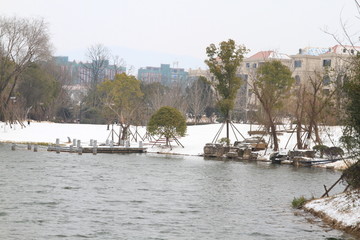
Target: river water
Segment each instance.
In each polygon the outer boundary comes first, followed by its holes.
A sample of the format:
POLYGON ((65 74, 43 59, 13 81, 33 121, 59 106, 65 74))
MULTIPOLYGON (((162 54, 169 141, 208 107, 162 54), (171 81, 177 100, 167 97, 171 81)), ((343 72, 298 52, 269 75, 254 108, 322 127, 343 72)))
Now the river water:
MULTIPOLYGON (((302 195, 306 197, 319 196, 324 192, 323 185, 329 186, 339 178, 340 172, 314 168, 296 168, 289 166, 260 163, 206 160, 200 157, 141 154, 120 155, 116 154, 80 155, 65 153, 58 154, 41 149, 37 152, 28 151, 23 147, 12 152, 9 145, 0 144, 0 239, 196 239, 353 239, 340 231, 331 229, 309 214, 291 208, 292 199, 302 195)), ((337 191, 343 190, 343 186, 339 186, 337 191)))

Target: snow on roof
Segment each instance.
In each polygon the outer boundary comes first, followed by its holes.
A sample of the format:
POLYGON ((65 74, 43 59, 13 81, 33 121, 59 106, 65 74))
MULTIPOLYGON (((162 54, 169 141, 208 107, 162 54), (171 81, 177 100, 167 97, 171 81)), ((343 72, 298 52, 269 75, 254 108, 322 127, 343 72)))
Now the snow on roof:
POLYGON ((261 51, 257 53, 246 59, 251 60, 262 60, 279 59, 284 59, 289 60, 291 59, 288 55, 280 53, 273 51, 261 51))
POLYGON ((304 47, 306 48, 299 49, 299 54, 302 55, 318 56, 322 54, 327 53, 331 51, 331 48, 327 48, 311 47, 304 47))

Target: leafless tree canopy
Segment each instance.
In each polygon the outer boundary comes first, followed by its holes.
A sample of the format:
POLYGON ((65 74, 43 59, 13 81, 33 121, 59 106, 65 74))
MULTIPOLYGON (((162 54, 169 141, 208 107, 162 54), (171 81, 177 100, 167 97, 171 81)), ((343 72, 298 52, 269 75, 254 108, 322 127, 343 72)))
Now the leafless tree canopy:
POLYGON ((91 86, 95 85, 95 86, 100 82, 102 75, 103 75, 110 56, 109 50, 103 45, 101 44, 95 44, 97 45, 90 46, 87 51, 86 56, 89 60, 89 64, 85 64, 84 67, 89 70, 89 71, 91 78, 91 86))
POLYGON ((29 19, 13 17, 12 18, 0 17, 0 91, 1 107, 0 114, 2 119, 6 120, 4 116, 7 110, 7 106, 11 96, 13 93, 18 81, 19 76, 29 65, 31 63, 49 59, 51 55, 51 45, 49 39, 49 34, 47 25, 43 19, 29 19))
POLYGON ((188 103, 188 109, 193 115, 195 122, 195 124, 199 123, 199 121, 204 113, 206 108, 210 103, 212 100, 212 92, 211 87, 210 85, 206 86, 206 79, 202 77, 199 78, 199 79, 192 84, 188 91, 187 101, 188 103))
POLYGON ((9 18, 2 17, 0 20, 0 48, 2 57, 8 58, 20 67, 22 67, 30 62, 35 62, 39 60, 45 60, 49 58, 51 49, 47 25, 43 19, 23 19, 15 17, 9 18))

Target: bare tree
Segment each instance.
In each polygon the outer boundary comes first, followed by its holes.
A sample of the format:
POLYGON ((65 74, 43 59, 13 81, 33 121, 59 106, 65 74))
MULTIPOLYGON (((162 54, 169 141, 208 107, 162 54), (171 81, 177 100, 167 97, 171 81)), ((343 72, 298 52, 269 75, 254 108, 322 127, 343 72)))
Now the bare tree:
POLYGON ((9 102, 14 92, 21 74, 29 65, 31 63, 49 59, 51 51, 51 47, 49 39, 49 34, 47 26, 43 19, 29 19, 13 17, 11 18, 1 17, 0 20, 0 95, 1 103, 0 119, 4 120, 4 112, 8 111, 9 102))
POLYGON ((206 108, 211 100, 211 96, 212 92, 211 90, 211 86, 206 83, 206 78, 204 77, 199 77, 199 79, 197 80, 192 84, 188 90, 188 96, 187 100, 188 106, 188 110, 194 115, 195 121, 196 125, 199 121, 206 108))
POLYGON ((185 97, 184 93, 180 84, 174 83, 171 87, 167 87, 158 82, 154 83, 148 84, 143 85, 143 90, 145 93, 145 102, 154 114, 158 109, 164 106, 168 106, 177 108, 181 112, 185 115, 187 106, 186 104, 185 97))
POLYGON ((145 105, 148 110, 149 114, 148 115, 150 116, 163 106, 164 98, 166 90, 166 87, 164 86, 160 83, 159 82, 147 83, 142 82, 141 88, 144 93, 144 100, 143 104, 145 105))
POLYGON ((114 71, 115 69, 115 75, 118 74, 125 72, 126 69, 126 75, 132 75, 132 74, 134 70, 134 66, 132 65, 128 66, 126 62, 123 58, 121 58, 117 55, 113 56, 112 56, 114 71))
POLYGON ((185 97, 183 89, 180 83, 173 83, 170 88, 167 88, 167 90, 165 93, 164 100, 162 104, 162 106, 168 106, 173 107, 177 109, 185 116, 187 106, 185 97))
POLYGON ((105 77, 105 69, 109 64, 109 60, 110 54, 108 49, 104 45, 100 44, 96 44, 89 47, 86 54, 88 61, 87 63, 83 63, 82 66, 85 70, 83 77, 87 78, 90 82, 89 83, 89 90, 88 94, 90 95, 91 101, 91 105, 94 107, 97 101, 96 90, 97 86, 105 77))
POLYGON ((96 44, 89 47, 86 55, 89 61, 91 61, 87 64, 84 64, 84 68, 88 69, 90 73, 90 77, 91 83, 92 86, 97 85, 102 79, 103 78, 105 69, 109 62, 108 61, 110 56, 109 51, 104 45, 100 44, 96 44))
POLYGON ((295 87, 292 91, 292 95, 289 100, 286 106, 287 109, 286 109, 288 113, 292 116, 292 120, 294 121, 296 126, 294 130, 295 132, 296 130, 297 149, 303 149, 303 145, 302 136, 304 128, 303 127, 306 121, 306 117, 305 110, 308 93, 307 92, 307 88, 305 84, 299 84, 301 85, 295 87))
POLYGON ((324 94, 324 84, 331 84, 330 77, 326 74, 328 73, 322 74, 318 72, 315 72, 314 76, 309 76, 309 85, 307 101, 306 106, 306 114, 308 119, 307 134, 307 141, 304 147, 307 148, 313 134, 315 135, 315 140, 314 138, 315 143, 320 144, 322 143, 320 136, 319 129, 319 124, 321 121, 321 115, 330 105, 333 101, 333 97, 336 91, 336 88, 330 88, 328 92, 324 94))
POLYGON ((70 74, 69 69, 63 69, 57 65, 54 61, 50 61, 43 64, 43 68, 47 71, 49 75, 51 75, 58 85, 58 90, 53 106, 49 110, 49 115, 55 117, 60 117, 65 122, 69 120, 70 116, 70 110, 73 110, 74 106, 71 100, 70 93, 67 88, 71 83, 72 79, 70 74))
POLYGON ((126 63, 124 59, 117 55, 113 56, 112 55, 112 59, 114 70, 114 75, 116 75, 124 72, 124 70, 126 67, 126 63))

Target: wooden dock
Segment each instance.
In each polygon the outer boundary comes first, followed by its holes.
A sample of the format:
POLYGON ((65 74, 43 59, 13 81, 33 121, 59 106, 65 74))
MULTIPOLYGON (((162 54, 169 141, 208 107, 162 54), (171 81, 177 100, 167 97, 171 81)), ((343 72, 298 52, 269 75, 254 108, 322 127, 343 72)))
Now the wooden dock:
POLYGON ((99 146, 95 147, 91 146, 83 146, 79 148, 78 147, 60 146, 49 146, 47 150, 48 151, 60 152, 79 153, 79 152, 84 153, 145 153, 147 152, 147 148, 141 147, 135 147, 115 146, 99 146))

